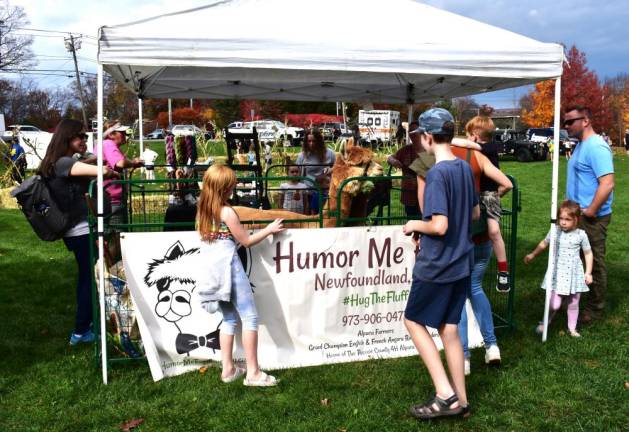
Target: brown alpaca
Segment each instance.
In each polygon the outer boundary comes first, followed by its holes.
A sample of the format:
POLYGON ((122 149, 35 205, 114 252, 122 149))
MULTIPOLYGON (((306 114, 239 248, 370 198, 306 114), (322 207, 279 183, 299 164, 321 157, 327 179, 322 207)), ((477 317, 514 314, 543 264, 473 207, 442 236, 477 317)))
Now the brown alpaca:
MULTIPOLYGON (((336 218, 330 215, 335 214, 337 210, 337 199, 338 189, 346 178, 350 177, 371 176, 381 176, 383 172, 382 166, 373 160, 374 155, 371 150, 354 145, 353 139, 349 138, 346 142, 337 156, 333 167, 329 189, 329 211, 324 216, 324 227, 336 227, 336 218)), ((340 213, 343 219, 349 217, 366 217, 368 194, 362 192, 365 181, 353 180, 345 184, 341 193, 340 213)), ((316 216, 310 216, 279 209, 263 210, 245 207, 233 207, 242 222, 263 220, 270 221, 279 218, 288 220, 305 219, 311 219, 316 216)), ((286 228, 298 228, 319 227, 318 222, 295 222, 286 224, 286 228)), ((250 225, 252 229, 264 227, 266 223, 250 225)))
MULTIPOLYGON (((346 142, 343 149, 337 156, 332 172, 329 190, 329 214, 332 215, 336 213, 338 206, 337 200, 338 190, 344 180, 351 177, 370 176, 380 176, 384 173, 382 166, 373 160, 374 155, 372 150, 354 145, 353 138, 349 138, 346 142)), ((368 195, 362 191, 365 181, 353 180, 344 185, 340 198, 340 214, 342 219, 350 217, 366 217, 368 195)), ((323 222, 326 227, 336 226, 336 218, 330 217, 323 222)))

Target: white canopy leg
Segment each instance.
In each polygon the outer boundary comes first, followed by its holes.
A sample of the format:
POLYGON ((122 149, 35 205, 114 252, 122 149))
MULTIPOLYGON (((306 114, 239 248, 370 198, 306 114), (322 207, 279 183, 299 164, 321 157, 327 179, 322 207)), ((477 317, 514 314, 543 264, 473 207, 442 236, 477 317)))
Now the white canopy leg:
POLYGON ((98 131, 97 138, 98 142, 97 163, 98 170, 97 181, 97 227, 98 249, 98 275, 100 319, 101 364, 102 368, 103 384, 108 384, 107 355, 106 320, 104 284, 104 220, 103 216, 104 208, 103 194, 105 194, 103 182, 103 77, 103 68, 102 64, 98 64, 97 77, 97 111, 98 131))
MULTIPOLYGON (((551 227, 550 225, 551 236, 549 248, 548 269, 547 274, 553 275, 555 271, 556 262, 554 258, 557 245, 557 241, 555 229, 552 229, 556 226, 557 210, 558 181, 559 167, 559 152, 560 144, 559 140, 560 134, 560 121, 561 81, 561 77, 558 77, 555 83, 554 119, 553 154, 552 190, 551 195, 551 227)), ((550 301, 553 285, 552 287, 552 277, 546 280, 546 291, 543 324, 542 342, 547 341, 549 311, 550 301)))
MULTIPOLYGON (((138 123, 139 139, 139 146, 140 156, 141 158, 144 152, 143 133, 143 100, 140 98, 138 98, 138 113, 139 119, 138 117, 139 125, 138 123)), ((145 168, 143 167, 141 172, 142 174, 142 179, 145 175, 145 168)))

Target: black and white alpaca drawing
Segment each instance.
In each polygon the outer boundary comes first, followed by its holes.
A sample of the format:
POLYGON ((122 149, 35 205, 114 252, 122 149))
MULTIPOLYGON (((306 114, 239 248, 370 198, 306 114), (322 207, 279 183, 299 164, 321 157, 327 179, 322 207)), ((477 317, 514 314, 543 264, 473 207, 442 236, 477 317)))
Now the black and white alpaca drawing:
POLYGON ((202 271, 203 264, 200 260, 200 253, 199 248, 192 248, 186 251, 181 243, 178 241, 168 249, 163 258, 153 260, 148 266, 148 270, 144 278, 146 285, 150 287, 156 286, 158 292, 154 310, 157 316, 175 326, 178 332, 175 343, 177 353, 190 355, 191 351, 204 347, 216 350, 220 349, 219 338, 219 325, 215 330, 203 335, 184 333, 182 325, 193 312, 191 301, 193 292, 197 286, 199 271, 202 271))

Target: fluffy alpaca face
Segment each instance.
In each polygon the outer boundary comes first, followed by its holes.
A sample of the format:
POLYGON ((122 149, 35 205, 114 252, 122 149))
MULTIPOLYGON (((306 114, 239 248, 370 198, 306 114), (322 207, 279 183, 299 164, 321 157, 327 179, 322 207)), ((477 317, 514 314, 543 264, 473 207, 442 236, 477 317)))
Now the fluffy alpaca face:
MULTIPOLYGON (((353 139, 349 139, 342 150, 337 159, 332 171, 332 183, 330 189, 330 194, 335 193, 345 179, 352 177, 368 176, 373 177, 383 175, 383 167, 378 163, 373 160, 374 156, 372 150, 353 145, 353 139)), ((362 190, 364 181, 354 180, 346 184, 343 189, 343 192, 353 196, 362 190)))

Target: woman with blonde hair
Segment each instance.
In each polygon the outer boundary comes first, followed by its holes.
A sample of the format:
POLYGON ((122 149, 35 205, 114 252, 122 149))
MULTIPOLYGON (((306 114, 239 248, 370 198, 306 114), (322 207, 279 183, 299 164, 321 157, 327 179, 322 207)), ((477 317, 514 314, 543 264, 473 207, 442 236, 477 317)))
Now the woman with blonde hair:
MULTIPOLYGON (((233 254, 231 261, 231 292, 229 301, 219 301, 218 305, 223 315, 223 322, 220 333, 220 342, 222 361, 222 369, 221 380, 225 383, 233 382, 246 373, 245 386, 275 386, 280 381, 260 370, 257 355, 258 333, 258 316, 251 286, 235 248, 233 254), (242 324, 242 341, 246 359, 246 371, 233 363, 233 341, 238 318, 242 324)), ((232 242, 249 248, 270 235, 284 231, 282 220, 277 219, 262 230, 250 235, 241 224, 238 216, 227 201, 233 193, 237 182, 235 174, 230 168, 224 165, 212 165, 205 173, 198 206, 196 225, 203 242, 232 242)))

